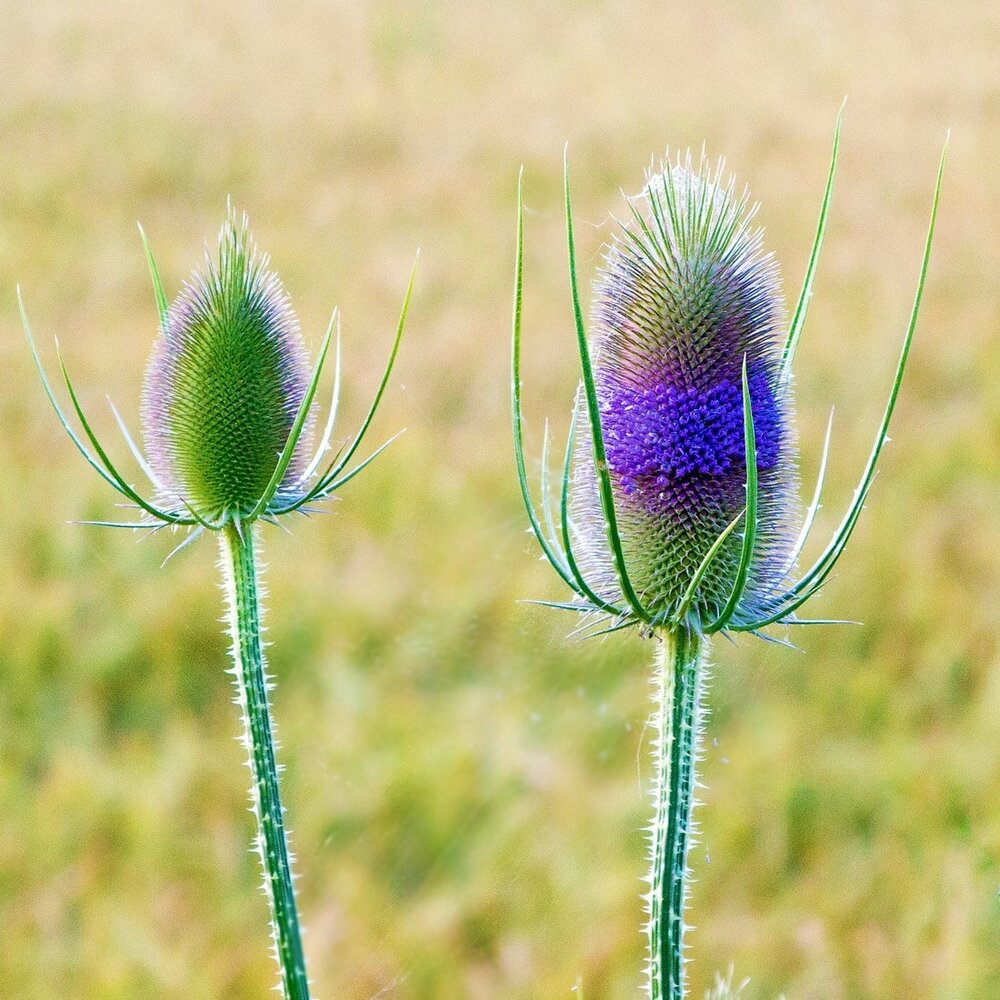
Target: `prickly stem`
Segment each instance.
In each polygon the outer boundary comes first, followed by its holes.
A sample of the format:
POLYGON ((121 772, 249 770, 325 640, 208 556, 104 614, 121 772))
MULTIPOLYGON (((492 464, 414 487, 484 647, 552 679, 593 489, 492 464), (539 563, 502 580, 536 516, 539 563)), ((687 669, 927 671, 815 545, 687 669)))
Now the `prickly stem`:
POLYGON ((683 941, 685 929, 684 912, 688 878, 687 857, 693 834, 692 814, 701 729, 702 650, 703 640, 684 629, 666 631, 659 637, 654 668, 654 818, 650 828, 650 870, 647 904, 648 918, 648 989, 650 1000, 681 1000, 685 996, 683 941))
POLYGON ((281 994, 285 1000, 308 1000, 309 992, 282 806, 280 801, 274 739, 268 697, 269 684, 263 650, 260 601, 261 595, 254 550, 255 525, 244 524, 241 531, 232 523, 220 532, 220 558, 228 601, 227 617, 232 640, 233 673, 244 724, 243 740, 252 774, 251 803, 258 827, 256 850, 260 858, 264 876, 263 888, 270 906, 273 950, 281 973, 281 994))

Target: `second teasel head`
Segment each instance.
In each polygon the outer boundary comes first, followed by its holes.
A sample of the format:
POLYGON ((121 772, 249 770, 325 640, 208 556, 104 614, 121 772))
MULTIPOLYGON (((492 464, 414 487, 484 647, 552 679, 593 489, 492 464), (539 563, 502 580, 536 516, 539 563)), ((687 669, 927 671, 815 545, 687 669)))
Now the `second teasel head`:
MULTIPOLYGON (((693 165, 690 157, 663 165, 629 204, 632 215, 607 248, 595 290, 592 323, 593 375, 620 538, 632 585, 651 614, 668 620, 682 610, 701 626, 718 618, 731 594, 741 561, 741 532, 729 533, 683 609, 685 594, 707 550, 746 507, 746 454, 743 381, 745 372, 752 417, 757 474, 757 528, 739 615, 749 621, 780 581, 793 539, 792 525, 797 487, 788 386, 781 384, 781 327, 783 315, 777 262, 764 250, 762 230, 754 224, 755 209, 719 166, 693 165)), ((580 526, 580 567, 606 592, 622 599, 603 523, 589 420, 579 413, 571 499, 574 516, 580 526)))
POLYGON ((568 171, 564 188, 570 285, 582 378, 562 464, 561 485, 552 487, 547 435, 542 456, 541 503, 537 508, 527 481, 521 396, 520 354, 523 281, 523 184, 519 184, 512 357, 512 419, 516 467, 531 530, 548 561, 574 595, 569 602, 540 602, 582 615, 586 628, 596 615, 600 632, 637 626, 646 632, 758 632, 772 624, 816 624, 795 614, 825 584, 853 532, 873 482, 909 354, 928 267, 944 161, 940 163, 917 289, 891 389, 874 443, 850 505, 824 552, 795 581, 791 578, 820 506, 831 432, 828 424, 815 490, 801 518, 798 509, 797 452, 792 415, 791 369, 808 308, 831 200, 840 138, 840 119, 806 276, 788 325, 784 324, 778 268, 754 222, 755 209, 718 167, 678 160, 652 174, 640 196, 627 200, 630 215, 608 247, 595 289, 592 336, 588 336, 579 292, 568 171))

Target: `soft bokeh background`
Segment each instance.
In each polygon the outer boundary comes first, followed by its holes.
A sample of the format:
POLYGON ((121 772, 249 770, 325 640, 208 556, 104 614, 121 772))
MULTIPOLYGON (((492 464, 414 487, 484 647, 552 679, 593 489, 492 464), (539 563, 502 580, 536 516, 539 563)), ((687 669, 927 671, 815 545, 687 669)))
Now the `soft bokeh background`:
POLYGON ((911 300, 939 148, 953 128, 938 238, 914 354, 875 494, 836 579, 811 612, 865 622, 797 635, 801 653, 753 641, 718 643, 691 920, 694 996, 732 962, 750 1000, 989 1000, 999 996, 1000 674, 997 649, 1000 264, 1000 15, 990 2, 616 3, 128 3, 4 4, 0 21, 0 324, 2 328, 0 594, 0 996, 19 998, 262 998, 274 982, 257 873, 248 854, 247 783, 226 676, 211 542, 159 569, 172 542, 68 525, 69 519, 111 515, 111 497, 65 441, 31 371, 13 306, 19 280, 50 363, 55 333, 102 432, 114 436, 102 395, 109 391, 133 421, 156 318, 134 223, 144 221, 171 289, 196 265, 232 194, 284 276, 314 348, 333 304, 344 309, 347 429, 359 419, 380 370, 416 246, 423 250, 409 333, 376 432, 409 431, 324 517, 268 536, 275 703, 317 997, 533 1000, 631 998, 640 990, 639 879, 644 867, 648 643, 620 637, 583 644, 567 639, 570 622, 518 598, 563 596, 526 535, 510 459, 507 362, 516 170, 525 163, 527 208, 526 389, 533 448, 547 413, 562 428, 576 378, 558 192, 563 142, 570 141, 582 262, 589 279, 625 191, 636 191, 652 155, 704 143, 751 185, 792 297, 804 270, 839 102, 850 97, 831 227, 798 369, 804 476, 814 475, 827 409, 837 404, 831 490, 816 541, 832 529, 870 445, 911 300))

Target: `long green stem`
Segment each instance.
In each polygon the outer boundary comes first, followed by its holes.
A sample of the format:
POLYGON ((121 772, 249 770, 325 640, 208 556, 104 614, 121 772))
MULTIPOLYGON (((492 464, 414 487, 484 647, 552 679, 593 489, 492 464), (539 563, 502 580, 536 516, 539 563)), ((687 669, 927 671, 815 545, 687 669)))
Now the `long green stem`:
POLYGON ((256 850, 260 857, 264 876, 263 887, 271 908, 272 940, 282 979, 282 996, 287 1000, 308 1000, 309 993, 282 807, 279 794, 277 765, 268 698, 269 685, 262 643, 260 592, 255 560, 253 526, 245 525, 241 531, 231 524, 220 532, 221 559, 228 599, 228 620, 232 639, 233 671, 245 728, 244 742, 249 754, 248 763, 252 772, 251 800, 258 827, 256 850))
POLYGON ((702 639, 681 629, 664 633, 659 639, 655 667, 655 766, 654 797, 655 816, 650 831, 650 890, 648 899, 649 993, 651 1000, 681 1000, 684 996, 684 910, 687 887, 687 855, 692 833, 691 818, 701 731, 702 639))

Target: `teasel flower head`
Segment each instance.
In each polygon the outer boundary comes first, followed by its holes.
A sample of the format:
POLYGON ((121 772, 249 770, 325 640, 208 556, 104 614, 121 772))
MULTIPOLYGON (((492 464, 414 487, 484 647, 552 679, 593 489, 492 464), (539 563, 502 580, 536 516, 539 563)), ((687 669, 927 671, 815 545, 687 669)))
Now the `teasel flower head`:
POLYGON ((99 475, 139 512, 138 521, 91 523, 142 528, 184 527, 193 529, 182 545, 206 530, 245 525, 260 519, 272 522, 286 513, 307 512, 329 497, 377 456, 389 442, 350 469, 383 395, 399 348, 412 286, 412 274, 389 357, 369 411, 356 434, 331 455, 341 382, 339 317, 334 311, 311 373, 297 318, 284 287, 251 237, 246 216, 229 209, 214 253, 207 249, 202 267, 194 272, 169 306, 153 253, 140 226, 159 314, 159 331, 148 367, 142 401, 142 453, 114 405, 113 412, 126 444, 153 487, 148 496, 124 477, 95 434, 60 358, 65 388, 84 434, 75 431, 44 371, 18 290, 22 321, 47 395, 72 441, 99 475), (332 341, 336 340, 332 403, 318 446, 310 453, 314 429, 313 402, 332 341))
MULTIPOLYGON (((750 403, 757 474, 755 541, 734 621, 752 618, 783 577, 782 566, 792 546, 791 513, 796 483, 789 394, 780 386, 780 283, 775 259, 763 252, 763 232, 752 224, 753 211, 722 175, 722 166, 694 170, 690 157, 654 173, 640 196, 630 202, 636 225, 623 231, 608 249, 595 298, 592 372, 621 544, 632 586, 652 616, 676 617, 703 555, 734 520, 745 520, 746 443, 744 380, 750 403)), ((582 525, 580 567, 599 591, 624 601, 615 573, 614 556, 604 527, 589 419, 579 414, 570 501, 575 522, 582 525)), ((727 535, 688 602, 687 615, 700 624, 716 620, 727 603, 740 568, 741 540, 735 531, 727 535)))
MULTIPOLYGON (((287 442, 308 387, 309 371, 298 323, 281 282, 252 242, 245 216, 239 221, 231 211, 220 235, 217 260, 207 253, 203 268, 191 277, 167 313, 167 320, 150 360, 143 400, 143 431, 150 465, 173 502, 185 500, 206 520, 219 520, 227 511, 244 512, 254 509, 273 476, 275 461, 287 442)), ((309 413, 277 491, 287 492, 304 470, 312 422, 309 413)))
POLYGON ((839 141, 839 121, 825 193, 803 287, 787 328, 784 324, 778 267, 754 221, 756 208, 719 165, 680 156, 651 172, 640 195, 627 199, 629 215, 606 250, 594 297, 592 337, 586 332, 578 287, 568 169, 564 188, 571 290, 582 375, 557 488, 550 481, 547 432, 542 459, 541 508, 535 506, 527 480, 521 405, 520 348, 523 259, 522 193, 519 187, 512 382, 515 454, 522 491, 532 530, 546 557, 573 592, 573 600, 553 606, 600 617, 599 631, 637 626, 648 632, 682 629, 701 636, 721 631, 755 633, 773 623, 803 623, 795 612, 824 584, 848 541, 869 493, 907 360, 926 273, 934 215, 924 253, 916 298, 881 425, 853 501, 824 553, 798 580, 792 576, 819 507, 829 443, 829 424, 817 486, 805 513, 798 509, 797 450, 793 421, 792 364, 805 319, 831 198, 839 141))

